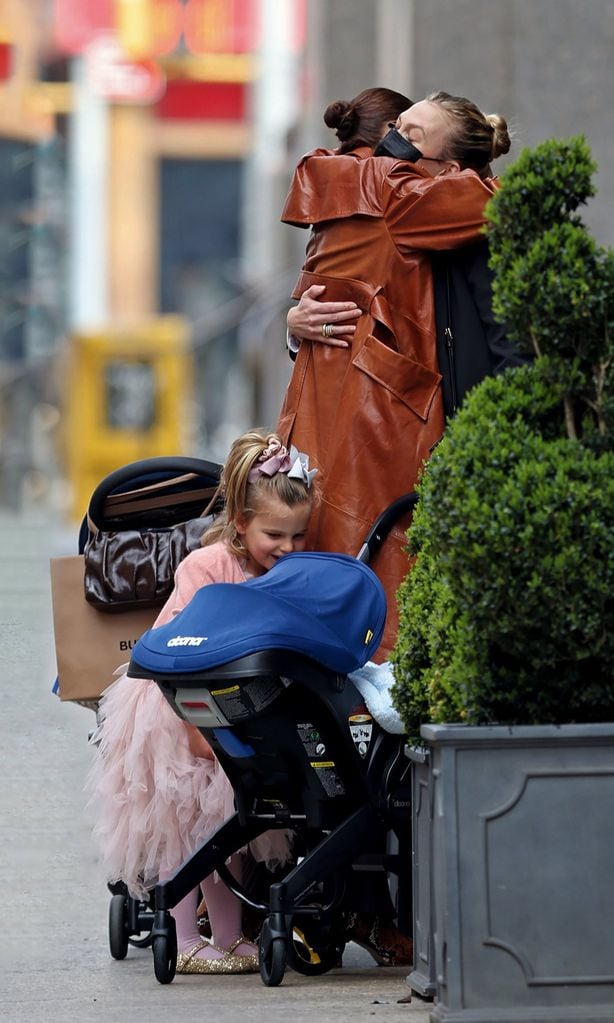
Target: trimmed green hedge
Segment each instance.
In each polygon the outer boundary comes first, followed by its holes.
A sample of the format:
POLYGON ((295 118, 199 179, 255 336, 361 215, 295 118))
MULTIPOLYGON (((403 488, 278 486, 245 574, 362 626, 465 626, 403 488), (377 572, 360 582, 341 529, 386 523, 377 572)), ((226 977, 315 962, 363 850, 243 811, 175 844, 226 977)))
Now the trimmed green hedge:
POLYGON ((408 537, 416 564, 399 590, 400 631, 392 658, 395 676, 393 700, 414 740, 425 721, 442 722, 533 724, 614 720, 614 630, 612 623, 614 520, 614 453, 612 448, 611 327, 614 283, 612 254, 598 248, 572 212, 587 194, 593 166, 583 140, 544 143, 507 172, 489 213, 498 310, 509 320, 512 335, 540 354, 533 364, 484 381, 469 395, 429 462, 419 486, 420 499, 408 537), (592 318, 590 326, 581 328, 588 309, 592 318))
POLYGON ((486 207, 492 267, 495 274, 493 286, 493 311, 507 325, 509 336, 520 348, 551 357, 550 371, 554 380, 562 381, 564 393, 563 405, 567 434, 571 437, 593 438, 600 447, 604 442, 598 438, 614 431, 613 379, 614 371, 614 251, 596 246, 576 211, 594 192, 591 177, 597 167, 582 136, 563 140, 549 140, 531 150, 525 150, 502 177, 502 187, 486 207))
POLYGON ((614 564, 611 553, 614 534, 614 456, 611 451, 596 455, 579 443, 560 436, 559 404, 548 389, 537 385, 533 368, 524 368, 484 382, 469 397, 434 454, 419 488, 420 499, 409 534, 412 553, 417 553, 416 566, 399 589, 400 631, 392 658, 395 672, 394 702, 412 736, 418 736, 420 723, 452 721, 538 724, 577 721, 614 720, 614 629, 606 629, 614 587, 614 564))

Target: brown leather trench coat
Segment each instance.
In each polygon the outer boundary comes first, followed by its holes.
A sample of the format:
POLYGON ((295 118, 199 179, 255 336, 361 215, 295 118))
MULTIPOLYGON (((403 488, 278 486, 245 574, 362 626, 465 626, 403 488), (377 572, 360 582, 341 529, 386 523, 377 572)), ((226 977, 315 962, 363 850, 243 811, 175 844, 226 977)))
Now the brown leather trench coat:
MULTIPOLYGON (((410 163, 372 156, 370 148, 361 148, 343 156, 321 148, 303 157, 296 169, 281 217, 284 223, 311 228, 305 263, 292 295, 296 299, 312 284, 326 284, 325 300, 354 300, 363 311, 350 347, 344 349, 302 341, 276 427, 284 440, 309 454, 311 465, 319 468, 318 481, 321 499, 313 514, 307 543, 310 548, 357 554, 372 523, 391 501, 414 488, 420 469, 444 431, 444 414, 436 351, 432 272, 428 250, 450 249, 477 240, 484 221, 483 210, 496 185, 469 171, 434 178, 410 163)), ((398 623, 395 592, 410 567, 405 534, 409 520, 402 520, 392 532, 371 565, 385 586, 388 602, 387 626, 377 659, 384 660, 394 645, 398 623)))

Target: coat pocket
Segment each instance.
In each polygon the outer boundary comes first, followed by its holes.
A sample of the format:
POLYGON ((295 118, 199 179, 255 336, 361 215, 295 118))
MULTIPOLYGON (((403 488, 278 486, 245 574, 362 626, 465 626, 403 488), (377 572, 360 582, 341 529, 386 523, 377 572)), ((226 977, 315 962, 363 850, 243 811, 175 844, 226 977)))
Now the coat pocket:
POLYGON ((366 284, 362 281, 347 277, 332 276, 302 270, 292 292, 292 298, 299 299, 308 288, 313 285, 322 285, 326 287, 325 301, 353 301, 364 311, 368 311, 374 298, 381 289, 380 286, 366 284))
POLYGON ((370 335, 352 361, 354 366, 386 389, 421 419, 426 422, 432 403, 441 381, 441 375, 388 347, 370 335))

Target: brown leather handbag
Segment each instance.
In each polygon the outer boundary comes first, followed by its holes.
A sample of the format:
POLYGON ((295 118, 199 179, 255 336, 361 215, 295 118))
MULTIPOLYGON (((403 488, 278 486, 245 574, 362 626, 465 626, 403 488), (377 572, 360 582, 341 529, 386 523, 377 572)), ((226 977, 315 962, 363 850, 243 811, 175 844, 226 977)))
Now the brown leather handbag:
POLYGON ((90 538, 84 549, 84 587, 86 600, 100 610, 116 613, 138 608, 156 607, 163 604, 172 591, 175 571, 179 563, 189 552, 198 548, 204 531, 211 522, 211 517, 193 519, 170 528, 114 531, 99 531, 90 538))
POLYGON ((85 600, 98 610, 115 613, 161 606, 172 592, 176 568, 185 555, 199 547, 203 533, 212 522, 212 515, 203 515, 216 494, 220 465, 189 458, 159 458, 133 463, 111 474, 101 482, 91 498, 87 516, 87 538, 83 544, 84 568, 83 584, 85 600), (164 478, 151 483, 146 472, 164 469, 164 478), (144 472, 146 482, 139 482, 144 472))

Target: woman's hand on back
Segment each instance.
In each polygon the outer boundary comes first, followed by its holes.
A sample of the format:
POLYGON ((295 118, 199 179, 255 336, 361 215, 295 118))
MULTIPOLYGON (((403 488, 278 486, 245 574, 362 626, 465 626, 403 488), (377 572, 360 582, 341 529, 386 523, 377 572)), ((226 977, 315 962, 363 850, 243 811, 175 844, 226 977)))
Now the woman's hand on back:
POLYGON ((290 334, 298 339, 319 342, 330 346, 346 348, 354 335, 356 328, 355 322, 363 312, 354 302, 327 302, 320 299, 326 289, 324 285, 311 285, 302 295, 298 305, 288 311, 287 324, 290 334), (326 335, 322 330, 326 325, 326 335))

